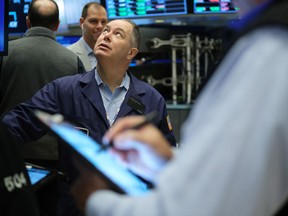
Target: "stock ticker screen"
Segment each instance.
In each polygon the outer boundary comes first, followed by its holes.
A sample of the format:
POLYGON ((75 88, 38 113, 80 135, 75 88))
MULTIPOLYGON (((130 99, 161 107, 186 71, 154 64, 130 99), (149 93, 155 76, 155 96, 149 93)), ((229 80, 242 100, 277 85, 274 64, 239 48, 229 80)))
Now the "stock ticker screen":
POLYGON ((105 6, 108 14, 109 19, 124 18, 146 18, 156 16, 180 15, 187 14, 186 0, 165 0, 167 1, 159 0, 105 0, 105 6))
POLYGON ((232 0, 194 0, 194 13, 200 14, 209 13, 234 13, 238 10, 234 5, 232 2, 232 0))

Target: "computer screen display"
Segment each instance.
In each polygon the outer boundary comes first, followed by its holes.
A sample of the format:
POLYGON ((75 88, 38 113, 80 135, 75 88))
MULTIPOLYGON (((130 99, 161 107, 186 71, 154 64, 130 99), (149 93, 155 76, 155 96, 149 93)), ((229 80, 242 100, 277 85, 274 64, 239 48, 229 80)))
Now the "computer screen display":
POLYGON ((38 169, 34 167, 27 165, 26 166, 26 170, 27 168, 28 175, 30 179, 31 184, 34 185, 38 183, 50 174, 50 171, 48 170, 42 169, 38 169))
POLYGON ((27 29, 26 22, 26 18, 31 0, 9 0, 9 21, 8 26, 9 36, 23 36, 27 29))
MULTIPOLYGON (((90 0, 61 0, 64 1, 64 8, 65 18, 68 25, 79 25, 79 22, 81 15, 83 7, 88 3, 92 1, 90 0)), ((93 0, 93 2, 97 2, 100 3, 100 0, 93 0)))
POLYGON ((140 18, 144 18, 164 16, 170 16, 183 15, 187 14, 186 0, 165 0, 167 1, 159 0, 105 0, 101 0, 101 4, 104 5, 107 11, 108 17, 110 19, 126 18, 133 19, 140 18))
MULTIPOLYGON (((8 32, 10 37, 22 37, 25 33, 27 31, 26 18, 28 14, 29 7, 32 0, 9 0, 9 17, 8 32)), ((55 0, 55 1, 58 5, 59 13, 60 24, 56 33, 62 33, 62 32, 66 33, 68 30, 66 16, 64 0, 55 0)), ((80 12, 79 8, 78 9, 80 12)))
POLYGON ((6 55, 7 54, 8 46, 8 30, 7 26, 8 18, 8 0, 0 1, 0 56, 6 55))
POLYGON ((70 45, 71 45, 79 40, 81 36, 68 36, 70 35, 66 36, 58 35, 56 37, 56 41, 65 47, 69 46, 70 45))
POLYGON ((144 182, 135 175, 125 166, 109 153, 107 149, 102 149, 100 144, 86 134, 79 130, 75 126, 68 122, 61 120, 64 118, 59 114, 52 115, 39 110, 35 110, 34 113, 37 118, 41 122, 56 136, 61 140, 62 140, 61 145, 64 145, 70 149, 74 154, 74 159, 78 159, 82 164, 90 168, 99 174, 103 176, 107 183, 116 191, 120 193, 126 193, 130 195, 141 195, 150 191, 146 183, 144 182))
POLYGON ((232 13, 236 13, 238 9, 239 8, 236 8, 232 1, 233 0, 193 0, 194 2, 194 8, 193 6, 194 13, 199 14, 207 14, 232 13))

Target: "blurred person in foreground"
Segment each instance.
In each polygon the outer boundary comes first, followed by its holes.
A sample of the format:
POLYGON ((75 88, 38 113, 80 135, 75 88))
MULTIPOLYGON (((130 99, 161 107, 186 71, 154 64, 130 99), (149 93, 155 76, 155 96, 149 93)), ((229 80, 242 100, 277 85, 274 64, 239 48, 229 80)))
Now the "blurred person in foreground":
POLYGON ((93 51, 95 44, 103 29, 108 22, 107 13, 103 6, 96 2, 89 2, 83 7, 81 17, 79 21, 82 32, 82 37, 78 41, 71 45, 66 47, 71 51, 78 55, 84 65, 86 71, 90 71, 96 67, 97 61, 93 51))
POLYGON ((72 192, 80 208, 89 216, 114 216, 144 215, 155 216, 163 215, 200 216, 272 216, 281 208, 288 196, 288 66, 288 0, 241 0, 238 5, 248 13, 241 21, 238 37, 198 97, 194 107, 182 130, 181 148, 175 155, 159 131, 151 125, 136 131, 128 129, 144 118, 139 117, 128 117, 117 122, 102 139, 106 142, 114 140, 114 147, 109 151, 122 161, 129 168, 143 177, 155 183, 156 187, 149 193, 136 197, 120 195, 111 191, 101 177, 86 169, 82 170, 81 176, 74 184, 72 192))

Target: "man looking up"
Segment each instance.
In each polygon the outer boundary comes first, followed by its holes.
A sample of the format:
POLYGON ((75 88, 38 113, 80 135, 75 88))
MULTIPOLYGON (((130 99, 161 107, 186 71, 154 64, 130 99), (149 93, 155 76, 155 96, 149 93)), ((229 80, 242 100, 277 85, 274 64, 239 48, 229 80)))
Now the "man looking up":
MULTIPOLYGON (((46 131, 30 112, 29 109, 39 109, 51 113, 59 113, 63 115, 66 120, 71 120, 77 127, 100 143, 102 142, 102 137, 116 119, 130 115, 141 115, 149 113, 154 110, 158 111, 158 115, 154 123, 156 127, 160 129, 166 139, 171 145, 176 146, 176 141, 169 123, 165 101, 158 91, 148 84, 136 79, 131 73, 127 71, 132 60, 138 52, 138 48, 140 43, 140 30, 134 23, 129 20, 114 20, 107 24, 99 37, 95 46, 94 52, 98 59, 97 66, 95 69, 88 73, 64 77, 56 80, 46 85, 41 89, 29 100, 20 104, 4 116, 3 122, 10 128, 10 132, 18 138, 20 143, 40 138, 46 131)), ((61 171, 65 173, 67 178, 60 182, 60 197, 61 206, 59 215, 79 215, 80 213, 74 206, 74 200, 70 193, 70 186, 78 174, 77 170, 72 161, 72 156, 70 150, 59 144, 59 155, 61 171)))
POLYGON ((89 71, 95 68, 97 60, 93 52, 94 47, 96 42, 104 27, 107 23, 107 14, 105 8, 97 2, 89 2, 84 6, 82 10, 82 14, 79 22, 82 32, 82 37, 78 41, 71 45, 66 47, 78 55, 84 65, 86 71, 89 71))

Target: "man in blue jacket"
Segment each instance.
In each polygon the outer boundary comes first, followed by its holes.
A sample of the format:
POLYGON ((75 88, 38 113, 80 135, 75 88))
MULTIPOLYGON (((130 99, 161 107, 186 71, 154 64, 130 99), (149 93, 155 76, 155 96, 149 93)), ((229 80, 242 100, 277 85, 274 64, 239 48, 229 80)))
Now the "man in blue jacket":
MULTIPOLYGON (((176 142, 172 130, 167 112, 164 98, 152 87, 146 83, 138 80, 130 73, 127 70, 132 60, 138 52, 141 37, 139 29, 134 23, 129 20, 113 20, 104 28, 95 45, 94 52, 98 60, 96 69, 83 74, 73 76, 69 76, 58 79, 46 85, 33 96, 30 100, 19 105, 4 117, 3 122, 9 127, 11 132, 18 138, 20 142, 25 142, 38 139, 47 132, 28 110, 36 108, 51 113, 60 113, 68 120, 72 121, 78 128, 100 143, 103 135, 118 118, 130 115, 140 115, 149 113, 153 110, 157 110, 159 114, 155 123, 170 143, 175 146, 176 142)), ((69 196, 65 196, 65 203, 61 203, 60 215, 81 215, 75 207, 73 199, 69 201, 70 189, 70 185, 78 174, 71 160, 71 153, 61 145, 59 145, 59 155, 61 171, 67 174, 65 181, 60 181, 60 195, 63 195, 66 191, 69 196)), ((60 202, 64 200, 60 198, 60 202)))

